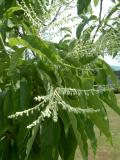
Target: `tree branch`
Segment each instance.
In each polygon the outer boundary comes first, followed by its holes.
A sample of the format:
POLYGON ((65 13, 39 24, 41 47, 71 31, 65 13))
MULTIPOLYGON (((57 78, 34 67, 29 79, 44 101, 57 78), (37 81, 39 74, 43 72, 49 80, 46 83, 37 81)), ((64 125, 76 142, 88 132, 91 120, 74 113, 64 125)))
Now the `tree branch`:
POLYGON ((93 43, 98 31, 101 26, 102 19, 101 21, 102 16, 102 12, 103 0, 100 0, 100 6, 99 19, 99 23, 97 28, 93 37, 92 43, 93 43))
POLYGON ((47 25, 45 26, 50 26, 57 18, 57 17, 59 14, 59 12, 62 6, 60 6, 57 11, 54 17, 51 22, 47 25))

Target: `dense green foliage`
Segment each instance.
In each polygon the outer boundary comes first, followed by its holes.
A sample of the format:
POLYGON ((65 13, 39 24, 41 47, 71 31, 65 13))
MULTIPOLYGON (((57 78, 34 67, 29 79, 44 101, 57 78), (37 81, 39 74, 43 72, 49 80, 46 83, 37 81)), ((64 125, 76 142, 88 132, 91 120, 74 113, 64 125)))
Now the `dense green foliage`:
MULTIPOLYGON (((65 39, 69 36, 67 35, 58 43, 51 42, 44 39, 39 33, 55 22, 59 10, 58 3, 65 6, 69 5, 69 1, 61 0, 53 1, 45 0, 36 0, 38 1, 27 0, 23 1, 19 0, 14 0, 8 1, 2 0, 0 3, 0 11, 1 9, 0 20, 0 159, 3 160, 40 160, 57 160, 59 156, 64 160, 73 160, 77 146, 79 146, 82 156, 84 160, 88 160, 88 139, 95 155, 96 153, 97 145, 97 141, 94 129, 95 126, 105 135, 110 142, 112 142, 111 135, 109 128, 109 122, 106 110, 107 105, 120 115, 120 109, 117 105, 116 98, 114 94, 114 88, 119 86, 118 82, 110 66, 103 61, 100 56, 104 56, 105 52, 108 52, 115 57, 120 50, 119 46, 120 42, 120 22, 118 16, 114 17, 112 23, 108 24, 114 12, 119 12, 120 2, 117 0, 110 12, 102 19, 89 13, 90 0, 78 0, 77 5, 78 14, 82 20, 77 29, 76 34, 77 39, 65 39), (57 15, 53 11, 52 7, 56 7, 57 15), (99 31, 100 36, 96 37, 99 31), (99 28, 95 28, 97 24, 99 28)), ((98 5, 98 0, 94 0, 95 5, 98 5)))

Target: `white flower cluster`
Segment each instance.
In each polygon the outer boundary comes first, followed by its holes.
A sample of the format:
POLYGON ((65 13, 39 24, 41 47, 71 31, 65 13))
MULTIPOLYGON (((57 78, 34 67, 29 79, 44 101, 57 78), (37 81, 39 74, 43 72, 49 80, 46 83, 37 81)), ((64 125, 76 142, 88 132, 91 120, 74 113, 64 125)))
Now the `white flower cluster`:
POLYGON ((62 92, 62 95, 64 91, 64 94, 69 95, 70 95, 72 91, 72 94, 77 95, 79 94, 79 90, 68 88, 67 89, 63 88, 56 88, 55 90, 51 87, 49 95, 43 96, 41 96, 35 97, 35 100, 41 102, 36 106, 27 110, 21 111, 22 112, 17 112, 14 114, 9 116, 9 118, 16 118, 20 116, 27 115, 25 116, 30 116, 30 114, 32 114, 36 111, 38 112, 39 110, 39 115, 40 115, 33 123, 27 126, 27 128, 31 128, 36 125, 38 124, 46 118, 52 118, 54 122, 57 122, 58 118, 58 113, 59 107, 62 107, 59 109, 61 109, 65 110, 69 112, 73 112, 75 114, 80 114, 78 113, 87 114, 92 114, 98 112, 99 112, 99 110, 95 110, 91 108, 86 108, 84 109, 77 106, 75 107, 77 108, 70 106, 72 105, 68 104, 62 99, 61 94, 62 92))
POLYGON ((82 93, 86 94, 84 95, 94 94, 92 95, 97 94, 107 91, 113 91, 117 89, 120 89, 120 85, 113 84, 109 84, 107 85, 93 85, 93 88, 89 89, 82 89, 68 88, 58 88, 56 89, 59 94, 62 95, 78 96, 81 96, 82 93))

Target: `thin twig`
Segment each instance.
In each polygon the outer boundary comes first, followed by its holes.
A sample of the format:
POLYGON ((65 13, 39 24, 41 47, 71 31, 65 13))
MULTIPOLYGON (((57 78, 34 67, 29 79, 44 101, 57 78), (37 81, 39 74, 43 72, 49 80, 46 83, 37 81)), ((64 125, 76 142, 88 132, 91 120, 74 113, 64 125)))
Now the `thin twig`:
MULTIPOLYGON (((66 5, 66 7, 58 14, 61 15, 65 10, 66 12, 67 7, 69 7, 69 5, 74 1, 72 0, 66 5)), ((76 7, 76 6, 75 5, 75 7, 76 7)))
POLYGON ((60 10, 62 6, 60 6, 57 11, 53 19, 52 20, 47 26, 50 26, 55 20, 56 22, 57 17, 59 14, 60 10))
POLYGON ((101 20, 102 16, 102 12, 103 0, 100 0, 100 6, 99 19, 99 23, 97 28, 93 37, 92 43, 93 43, 98 31, 101 26, 101 22, 103 22, 101 20))
MULTIPOLYGON (((101 21, 104 21, 104 25, 103 28, 107 25, 108 21, 110 18, 117 10, 120 6, 120 2, 117 2, 119 3, 115 5, 108 14, 107 16, 103 17, 103 20, 101 21), (105 17, 106 17, 106 18, 105 19, 105 17)), ((118 18, 118 17, 117 16, 117 18, 118 18)))

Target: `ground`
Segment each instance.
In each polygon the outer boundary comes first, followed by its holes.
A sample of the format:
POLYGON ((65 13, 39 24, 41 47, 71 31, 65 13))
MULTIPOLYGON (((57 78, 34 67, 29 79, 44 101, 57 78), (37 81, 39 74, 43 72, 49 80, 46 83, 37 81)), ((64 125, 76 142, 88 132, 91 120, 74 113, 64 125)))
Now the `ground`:
MULTIPOLYGON (((98 148, 96 158, 96 160, 120 160, 120 116, 119 116, 113 111, 108 108, 108 113, 110 121, 110 125, 112 136, 113 142, 113 146, 109 143, 103 135, 101 137, 98 133, 98 148)), ((80 153, 78 149, 77 151, 75 160, 81 160, 80 153)), ((120 105, 120 95, 117 95, 118 103, 119 107, 120 105)), ((94 160, 94 159, 91 153, 90 154, 89 160, 94 160)))

